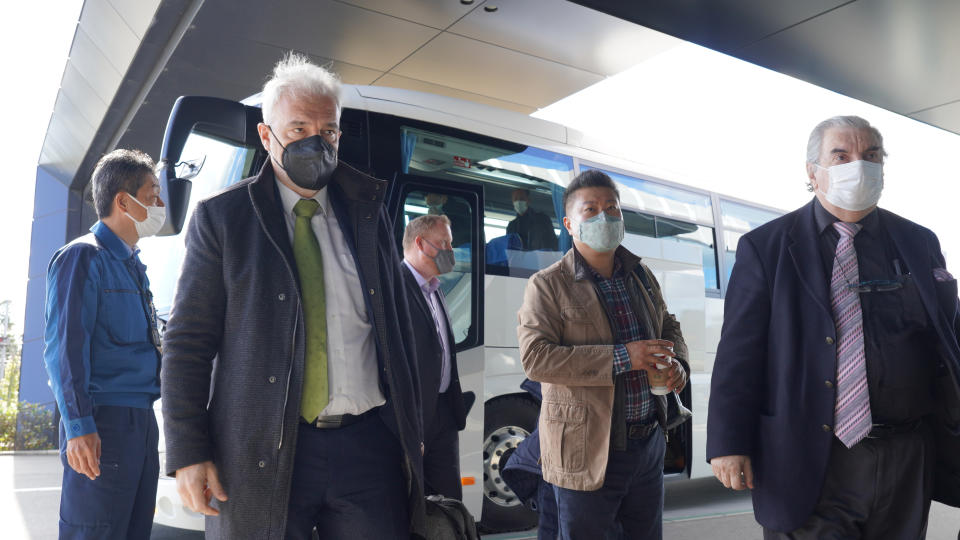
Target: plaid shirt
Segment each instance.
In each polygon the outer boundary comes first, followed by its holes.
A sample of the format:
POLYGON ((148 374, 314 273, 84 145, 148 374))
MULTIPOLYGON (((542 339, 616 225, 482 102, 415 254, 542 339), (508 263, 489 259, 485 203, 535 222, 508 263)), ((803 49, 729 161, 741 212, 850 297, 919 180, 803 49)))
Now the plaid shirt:
POLYGON ((655 408, 645 370, 631 371, 632 365, 625 343, 646 338, 637 315, 633 310, 626 284, 627 278, 624 274, 619 259, 616 259, 612 277, 607 279, 598 274, 591 266, 585 265, 589 270, 604 303, 605 310, 612 324, 615 342, 613 372, 614 376, 623 376, 625 385, 625 417, 627 422, 649 422, 655 416, 655 408))

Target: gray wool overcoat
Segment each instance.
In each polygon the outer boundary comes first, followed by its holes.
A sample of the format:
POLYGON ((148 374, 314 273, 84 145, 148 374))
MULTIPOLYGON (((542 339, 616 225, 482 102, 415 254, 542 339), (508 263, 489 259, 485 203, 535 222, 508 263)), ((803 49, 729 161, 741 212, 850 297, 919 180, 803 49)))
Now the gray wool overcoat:
MULTIPOLYGON (((163 344, 162 399, 166 445, 165 474, 174 475, 177 469, 208 460, 214 461, 229 500, 218 504, 220 516, 206 518, 207 539, 283 539, 293 468, 304 365, 305 336, 296 267, 282 212, 272 164, 268 161, 256 177, 249 178, 197 204, 186 235, 186 254, 163 344)), ((369 318, 374 324, 381 387, 388 401, 380 410, 384 422, 401 442, 410 499, 411 523, 418 523, 422 507, 422 483, 420 391, 405 292, 391 222, 382 203, 388 184, 340 163, 329 185, 330 199, 360 273, 369 318)))

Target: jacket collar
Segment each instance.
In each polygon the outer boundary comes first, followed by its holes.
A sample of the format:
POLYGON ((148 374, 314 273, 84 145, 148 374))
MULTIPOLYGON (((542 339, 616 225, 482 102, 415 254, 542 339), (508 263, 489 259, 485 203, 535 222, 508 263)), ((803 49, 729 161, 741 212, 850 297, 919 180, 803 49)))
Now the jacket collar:
POLYGON ((126 260, 134 256, 139 250, 130 247, 105 224, 101 221, 97 221, 90 229, 103 247, 115 258, 119 260, 126 260))
MULTIPOLYGON (((580 281, 586 279, 592 281, 592 278, 589 265, 574 246, 561 258, 561 265, 567 273, 573 276, 575 281, 580 281)), ((631 274, 640 262, 641 258, 635 255, 621 245, 616 248, 615 256, 619 261, 625 276, 631 274)))

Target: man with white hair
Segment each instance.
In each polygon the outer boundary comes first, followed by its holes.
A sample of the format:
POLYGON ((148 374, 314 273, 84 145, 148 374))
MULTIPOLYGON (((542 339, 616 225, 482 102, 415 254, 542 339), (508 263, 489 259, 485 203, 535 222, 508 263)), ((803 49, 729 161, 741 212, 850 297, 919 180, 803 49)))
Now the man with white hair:
POLYGON ((753 490, 754 511, 766 539, 877 538, 923 538, 932 497, 952 505, 960 504, 960 455, 956 433, 960 428, 960 358, 957 283, 947 270, 934 232, 876 206, 883 188, 884 147, 881 132, 857 116, 839 116, 822 121, 810 134, 806 170, 813 201, 741 237, 726 297, 723 327, 712 376, 707 432, 707 457, 717 478, 728 488, 753 490))
POLYGON ((166 472, 176 476, 179 493, 188 508, 206 515, 207 538, 310 538, 315 526, 321 538, 406 539, 422 510, 422 421, 407 302, 391 225, 382 202, 387 185, 338 161, 340 104, 338 80, 333 74, 292 53, 277 64, 263 91, 263 121, 257 127, 268 158, 259 174, 197 204, 186 235, 186 255, 164 341, 163 400, 167 449, 166 472))

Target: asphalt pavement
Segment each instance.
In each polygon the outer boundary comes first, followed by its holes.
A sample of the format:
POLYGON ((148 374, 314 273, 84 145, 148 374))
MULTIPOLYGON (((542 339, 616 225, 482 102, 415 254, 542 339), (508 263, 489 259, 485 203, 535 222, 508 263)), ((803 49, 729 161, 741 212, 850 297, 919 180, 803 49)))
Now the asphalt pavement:
MULTIPOLYGON (((39 540, 56 539, 62 468, 55 453, 0 454, 0 538, 7 540, 39 540)), ((753 517, 749 492, 735 492, 725 489, 712 477, 668 483, 666 489, 664 515, 664 538, 668 540, 745 540, 761 538, 762 532, 753 517)), ((931 540, 955 540, 960 529, 960 510, 934 503, 930 516, 927 538, 931 540)), ((203 533, 155 526, 150 540, 198 540, 203 538, 203 533)), ((536 530, 525 532, 486 536, 483 540, 528 540, 536 538, 536 530)))

